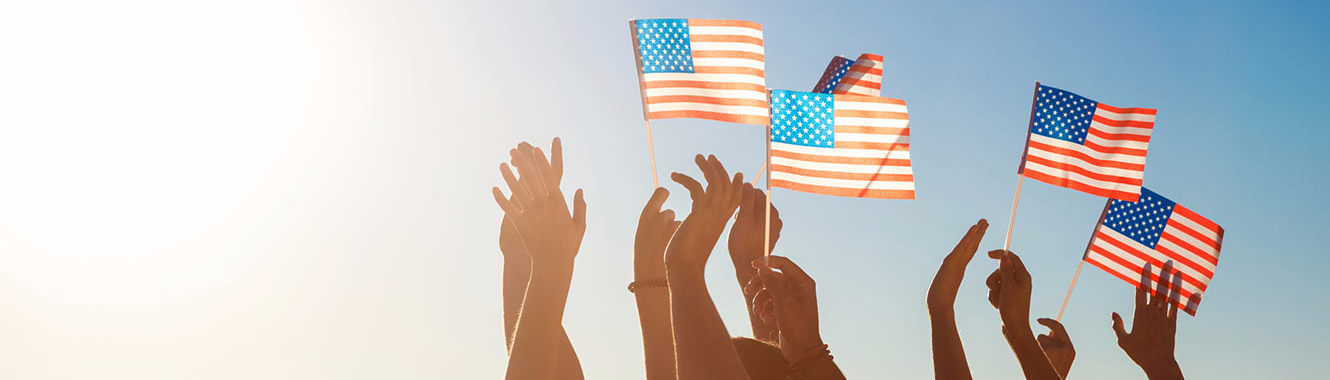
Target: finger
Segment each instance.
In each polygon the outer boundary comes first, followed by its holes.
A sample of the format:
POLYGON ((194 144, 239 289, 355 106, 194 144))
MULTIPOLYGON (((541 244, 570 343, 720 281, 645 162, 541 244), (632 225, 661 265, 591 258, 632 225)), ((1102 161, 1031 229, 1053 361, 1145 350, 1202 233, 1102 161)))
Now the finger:
POLYGON ((671 174, 671 178, 674 182, 678 183, 687 189, 690 193, 691 199, 695 202, 702 198, 705 194, 702 185, 693 178, 683 174, 675 172, 671 174))
POLYGON ((678 223, 675 219, 675 215, 674 211, 670 209, 666 209, 660 213, 662 219, 668 221, 672 223, 678 223))
POLYGON ((661 208, 669 195, 668 190, 663 187, 658 187, 653 192, 650 198, 644 207, 641 214, 643 218, 653 214, 659 213, 661 208))
POLYGON ((1125 330, 1124 324, 1122 319, 1118 313, 1114 312, 1112 314, 1112 320, 1113 322, 1112 327, 1120 345, 1128 338, 1128 334, 1125 330))
POLYGON ((990 303, 994 308, 998 308, 999 304, 1001 287, 1001 278, 1000 269, 996 269, 986 280, 986 284, 990 290, 989 292, 988 299, 990 303))
POLYGON ((1171 284, 1169 297, 1167 298, 1168 306, 1167 316, 1170 322, 1175 322, 1177 317, 1178 305, 1181 301, 1181 282, 1182 282, 1180 270, 1174 273, 1171 284))
POLYGON ((555 137, 551 144, 551 149, 550 161, 553 174, 552 182, 557 186, 560 185, 563 172, 563 164, 561 138, 555 137))
POLYGON ((1138 285, 1135 299, 1136 309, 1141 310, 1147 306, 1148 304, 1147 290, 1150 283, 1150 266, 1148 263, 1143 266, 1140 281, 1138 285))
MULTIPOLYGON (((672 237, 674 232, 678 229, 682 222, 680 221, 675 221, 671 222, 668 229, 671 233, 671 237, 672 237)), ((673 211, 671 210, 667 210, 670 216, 670 218, 673 218, 673 211)))
POLYGON ((755 196, 754 190, 751 184, 745 184, 742 189, 739 205, 738 216, 741 218, 751 218, 755 216, 761 217, 762 213, 758 212, 759 208, 754 200, 755 196))
POLYGON ((586 205, 584 199, 583 189, 579 189, 575 192, 574 203, 574 208, 572 216, 576 233, 577 231, 578 235, 584 234, 586 227, 585 217, 586 211, 586 205))
POLYGON ((813 279, 796 264, 794 263, 786 257, 782 256, 770 255, 770 268, 779 269, 793 280, 805 283, 813 283, 813 279))
POLYGON ((998 259, 1000 260, 1007 252, 1008 251, 1004 250, 998 249, 1000 250, 993 250, 988 252, 988 257, 992 259, 998 259))
POLYGON ((533 159, 537 167, 542 183, 548 192, 553 193, 558 193, 558 181, 554 175, 553 170, 549 161, 545 155, 542 149, 536 147, 533 151, 533 159))
POLYGON ((492 188, 492 194, 494 197, 496 202, 505 213, 505 219, 510 215, 516 215, 519 209, 509 201, 508 196, 507 198, 497 186, 492 188))
POLYGON ((708 161, 712 162, 713 167, 717 172, 719 178, 724 179, 731 178, 727 171, 717 157, 713 154, 708 156, 708 161))
MULTIPOLYGON (((980 224, 975 224, 970 227, 962 238, 953 249, 950 256, 954 256, 958 263, 963 269, 968 263, 976 252, 977 243, 973 240, 980 228, 980 224)), ((981 218, 980 223, 984 222, 981 218)))
POLYGON ((737 206, 737 203, 740 199, 741 193, 743 189, 744 179, 743 173, 737 171, 730 182, 729 191, 730 204, 737 206))
POLYGON ((543 196, 548 194, 544 186, 544 181, 540 174, 540 171, 532 155, 532 147, 527 143, 523 142, 518 148, 511 151, 513 158, 513 163, 521 176, 522 181, 526 184, 532 197, 543 196))
POLYGON ((743 289, 744 294, 750 297, 756 294, 763 286, 760 277, 756 275, 749 279, 743 289))
POLYGON ((791 291, 789 285, 789 280, 787 276, 781 273, 777 273, 768 267, 758 268, 758 274, 762 279, 763 283, 766 285, 764 289, 775 299, 785 300, 792 297, 791 291))
POLYGON ((507 184, 514 197, 526 199, 530 199, 530 192, 525 183, 518 180, 507 163, 500 163, 500 170, 502 177, 507 184))
POLYGON ((711 169, 711 165, 705 156, 699 154, 695 156, 695 162, 703 174, 703 179, 707 182, 706 189, 711 189, 717 182, 714 171, 711 169))
POLYGON ((1154 297, 1151 298, 1151 305, 1160 310, 1164 310, 1164 302, 1166 302, 1168 295, 1169 277, 1172 271, 1173 262, 1170 260, 1165 262, 1156 282, 1154 297))
POLYGON ((1069 340, 1069 336, 1066 331, 1064 326, 1059 321, 1048 318, 1039 318, 1036 322, 1050 329, 1051 333, 1050 335, 1058 340, 1069 340))

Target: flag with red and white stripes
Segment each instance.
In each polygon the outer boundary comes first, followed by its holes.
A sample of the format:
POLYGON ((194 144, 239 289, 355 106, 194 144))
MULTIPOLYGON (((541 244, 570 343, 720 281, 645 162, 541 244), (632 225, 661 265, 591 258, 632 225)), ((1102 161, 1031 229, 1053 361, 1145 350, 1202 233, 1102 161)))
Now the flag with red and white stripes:
POLYGON ((768 125, 769 108, 765 84, 763 35, 761 25, 753 22, 734 20, 680 19, 644 19, 630 21, 644 108, 645 119, 694 118, 745 124, 768 125))
POLYGON ((1156 115, 1156 109, 1112 107, 1070 92, 1047 86, 1036 85, 1037 95, 1025 152, 1019 172, 1026 177, 1108 198, 1135 201, 1139 195, 1142 184, 1148 145, 1156 115))
POLYGON ((857 60, 852 61, 842 56, 834 57, 825 70, 823 75, 815 86, 813 92, 822 93, 864 95, 869 96, 880 96, 882 86, 883 60, 882 55, 866 54, 861 54, 857 60))
POLYGON ((853 95, 839 95, 779 90, 771 90, 772 114, 770 160, 770 186, 818 194, 866 198, 913 199, 915 195, 909 148, 909 120, 905 102, 898 99, 853 95))
POLYGON ((1224 230, 1217 224, 1189 209, 1143 187, 1139 200, 1134 202, 1110 199, 1094 233, 1084 260, 1133 285, 1140 285, 1142 268, 1149 263, 1151 270, 1151 284, 1146 284, 1148 289, 1154 290, 1164 263, 1172 261, 1175 272, 1180 272, 1181 291, 1172 301, 1189 314, 1195 315, 1201 294, 1205 292, 1217 268, 1224 230))

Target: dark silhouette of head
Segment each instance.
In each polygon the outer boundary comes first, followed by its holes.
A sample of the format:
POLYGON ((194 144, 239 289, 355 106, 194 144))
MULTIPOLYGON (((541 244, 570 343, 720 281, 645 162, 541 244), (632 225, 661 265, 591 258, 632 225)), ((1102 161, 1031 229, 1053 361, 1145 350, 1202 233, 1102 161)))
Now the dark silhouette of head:
POLYGON ((774 344, 746 337, 733 337, 732 341, 744 365, 746 371, 752 380, 785 380, 789 371, 789 364, 782 354, 779 348, 774 344))

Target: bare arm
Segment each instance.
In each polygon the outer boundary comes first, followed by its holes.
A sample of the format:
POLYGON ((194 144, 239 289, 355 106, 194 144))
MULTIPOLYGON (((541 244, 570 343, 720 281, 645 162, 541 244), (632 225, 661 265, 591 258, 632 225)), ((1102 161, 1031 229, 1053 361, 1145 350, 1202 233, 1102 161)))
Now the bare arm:
POLYGON ((559 350, 564 336, 561 323, 572 275, 573 260, 577 253, 585 230, 585 206, 581 189, 576 192, 572 214, 557 183, 552 166, 539 148, 530 148, 529 144, 524 143, 512 151, 513 161, 523 178, 519 181, 506 164, 501 164, 500 170, 512 194, 511 199, 495 186, 493 190, 494 198, 518 232, 531 258, 531 276, 513 334, 507 371, 507 379, 555 379, 559 366, 559 350))
POLYGON ((989 252, 990 258, 1000 259, 999 268, 989 277, 988 284, 990 288, 990 301, 999 311, 1003 324, 1003 333, 1015 353, 1025 375, 1028 380, 1057 380, 1062 379, 1039 345, 1029 325, 1029 305, 1032 288, 1031 277, 1018 256, 1008 251, 997 250, 989 252))
POLYGON ((750 264, 758 269, 761 286, 754 297, 754 304, 770 304, 780 332, 780 347, 782 354, 791 365, 791 371, 807 379, 832 380, 845 380, 844 376, 835 363, 820 335, 820 330, 816 296, 816 284, 810 276, 786 257, 772 255, 770 259, 770 267, 763 266, 762 259, 755 260, 750 264))
POLYGON ((707 158, 698 155, 695 160, 704 173, 707 183, 705 190, 696 180, 676 172, 671 177, 689 190, 693 202, 690 214, 683 222, 672 239, 666 251, 667 277, 671 293, 670 305, 676 351, 677 372, 679 379, 747 379, 748 375, 707 290, 704 275, 705 264, 731 216, 739 204, 743 174, 736 174, 732 180, 714 155, 707 158))
POLYGON ((988 225, 986 220, 981 219, 968 230, 966 234, 949 255, 945 258, 934 279, 927 296, 927 303, 932 329, 932 344, 935 378, 941 380, 968 380, 972 378, 954 317, 954 304, 966 267, 975 254, 988 225))
POLYGON ((646 373, 647 380, 676 380, 674 342, 670 311, 670 290, 662 282, 666 280, 664 253, 670 239, 679 225, 672 210, 660 210, 669 193, 665 188, 657 188, 640 215, 634 246, 634 275, 636 287, 633 291, 637 305, 643 338, 646 373))
MULTIPOLYGON (((500 235, 500 247, 504 257, 503 282, 503 302, 505 326, 505 341, 507 349, 511 350, 513 338, 531 277, 531 259, 510 221, 505 216, 500 235)), ((562 326, 559 326, 560 342, 556 358, 559 379, 575 380, 584 379, 577 355, 562 326)))
MULTIPOLYGON (((729 235, 728 248, 739 286, 742 290, 759 272, 750 264, 755 259, 763 257, 763 238, 766 234, 766 219, 767 203, 766 196, 761 190, 746 186, 741 197, 738 212, 729 235)), ((779 331, 775 324, 766 323, 756 312, 751 297, 744 297, 754 338, 772 342, 777 340, 779 331)), ((770 246, 773 250, 783 225, 778 212, 773 205, 771 209, 771 222, 770 246)))

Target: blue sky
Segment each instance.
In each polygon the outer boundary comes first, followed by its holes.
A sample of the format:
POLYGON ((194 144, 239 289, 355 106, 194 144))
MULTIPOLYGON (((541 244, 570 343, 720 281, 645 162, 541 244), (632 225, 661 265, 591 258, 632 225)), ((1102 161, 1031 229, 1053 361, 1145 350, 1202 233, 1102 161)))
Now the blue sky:
MULTIPOLYGON (((808 91, 833 55, 884 54, 884 95, 908 101, 918 200, 861 200, 775 190, 785 229, 775 252, 792 258, 817 279, 823 336, 849 378, 929 378, 932 374, 925 292, 943 257, 978 217, 992 222, 982 250, 1002 247, 1035 80, 1115 106, 1158 108, 1144 182, 1152 189, 1224 226, 1227 232, 1219 267, 1197 316, 1180 319, 1176 355, 1189 378, 1323 378, 1328 341, 1324 235, 1330 224, 1324 111, 1330 92, 1330 8, 1320 3, 1208 3, 926 2, 639 1, 635 2, 234 0, 223 2, 61 0, 5 3, 0 10, 0 45, 6 53, 0 81, 0 315, 0 377, 34 379, 367 379, 499 379, 506 365, 500 295, 499 211, 490 194, 509 149, 523 139, 544 146, 554 135, 564 138, 567 190, 585 188, 589 220, 563 322, 590 379, 642 379, 641 339, 632 295, 632 240, 638 213, 653 188, 627 21, 632 18, 734 18, 764 24, 768 87, 808 91)), ((1031 317, 1054 317, 1105 200, 1087 194, 1026 180, 1011 242, 1035 279, 1031 317)), ((1115 344, 1109 314, 1132 311, 1132 287, 1094 267, 1085 268, 1064 320, 1079 353, 1071 376, 1080 379, 1144 378, 1115 344)), ((730 168, 752 174, 764 160, 762 127, 695 120, 661 120, 652 124, 661 179, 674 171, 697 174, 692 155, 713 152, 730 168)), ((976 378, 1011 379, 1021 377, 982 282, 996 264, 981 256, 971 263, 956 304, 959 326, 976 378)), ((722 243, 707 270, 712 293, 732 335, 750 330, 722 243)), ((682 213, 689 206, 682 187, 662 181, 675 194, 666 205, 682 213)))
MULTIPOLYGON (((819 282, 823 335, 851 378, 925 378, 932 374, 924 294, 941 259, 973 220, 983 217, 993 223, 982 249, 1001 248, 1028 116, 1030 93, 1036 80, 1110 104, 1159 108, 1145 185, 1220 223, 1227 232, 1219 269, 1197 317, 1181 318, 1176 353, 1186 373, 1193 378, 1317 377, 1330 331, 1319 322, 1330 306, 1322 296, 1327 252, 1316 239, 1330 223, 1330 203, 1322 195, 1329 179, 1318 167, 1330 162, 1319 141, 1327 138, 1322 110, 1330 92, 1330 32, 1321 23, 1330 12, 1320 5, 1027 2, 648 2, 508 6, 481 2, 459 7, 456 22, 467 26, 468 48, 459 52, 470 68, 486 74, 464 82, 480 105, 498 100, 521 107, 467 128, 483 129, 473 162, 463 164, 466 204, 457 211, 484 213, 482 228, 457 236, 492 251, 498 214, 483 190, 499 181, 494 165, 518 139, 544 143, 553 135, 565 138, 568 185, 586 187, 591 222, 578 265, 565 322, 590 378, 640 378, 641 360, 633 303, 623 287, 631 278, 631 239, 636 212, 650 192, 650 177, 626 20, 630 18, 737 18, 764 24, 768 87, 808 90, 832 55, 884 54, 884 96, 906 99, 910 108, 917 201, 883 201, 835 198, 776 189, 773 198, 787 224, 777 251, 800 262, 819 282)), ((1011 249, 1023 256, 1034 278, 1032 317, 1055 315, 1104 199, 1027 180, 1016 220, 1011 249)), ((1132 287, 1087 265, 1064 319, 1079 353, 1071 376, 1087 379, 1142 378, 1142 374, 1115 345, 1109 313, 1131 313, 1132 287)), ((694 120, 665 120, 652 123, 660 171, 693 173, 692 154, 715 153, 729 167, 752 173, 762 163, 762 128, 694 120)), ((968 272, 955 308, 972 369, 978 378, 1015 378, 1020 370, 1000 334, 998 317, 985 300, 984 279, 995 263, 976 257, 968 272)), ((487 360, 501 354, 497 261, 486 257, 481 270, 464 274, 458 283, 473 292, 461 306, 484 317, 458 316, 476 329, 461 342, 482 347, 487 360)), ((747 331, 740 300, 721 248, 709 268, 710 285, 733 335, 747 331)), ((466 361, 477 373, 498 374, 501 370, 493 360, 466 361)), ((682 189, 670 183, 672 208, 686 209, 682 189)))

